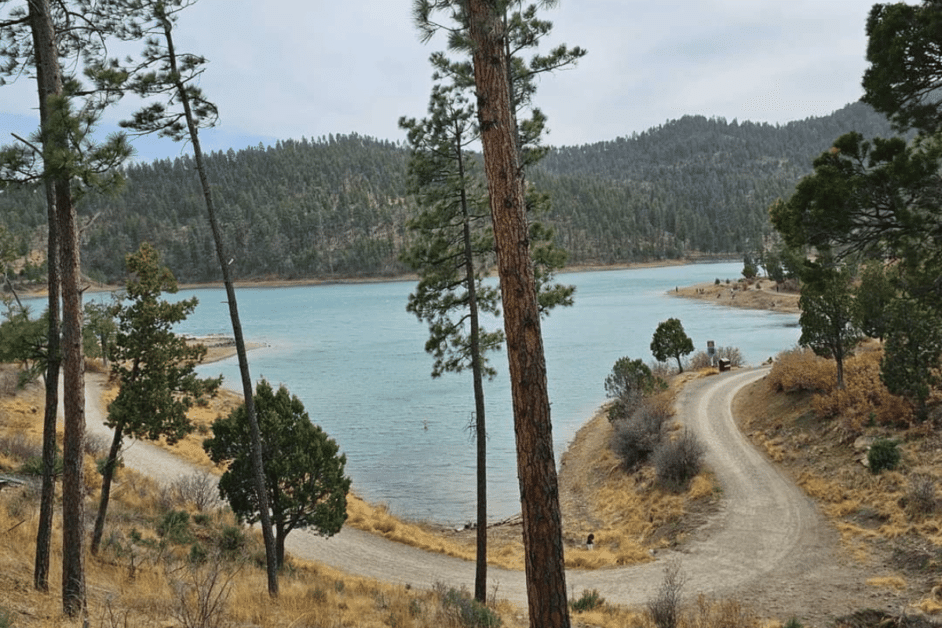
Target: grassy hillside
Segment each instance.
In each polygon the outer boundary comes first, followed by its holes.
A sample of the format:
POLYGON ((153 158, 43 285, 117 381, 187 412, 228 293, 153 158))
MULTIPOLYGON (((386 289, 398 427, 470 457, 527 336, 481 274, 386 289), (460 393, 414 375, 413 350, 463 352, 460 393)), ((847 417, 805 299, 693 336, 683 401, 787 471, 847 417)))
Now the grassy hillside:
MULTIPOLYGON (((215 507, 212 481, 191 481, 162 486, 128 469, 119 471, 101 554, 87 558, 90 625, 113 626, 155 625, 192 626, 255 625, 465 627, 497 625, 488 621, 499 616, 502 626, 526 626, 523 610, 494 598, 485 609, 472 605, 465 592, 442 586, 430 592, 348 576, 328 567, 291 558, 282 580, 282 596, 274 602, 265 595, 264 551, 259 537, 240 526, 228 509, 215 507)), ((593 516, 590 523, 567 502, 566 521, 567 565, 590 570, 651 560, 649 549, 680 543, 687 528, 682 522, 716 501, 710 476, 699 477, 683 494, 659 489, 648 472, 638 476, 618 472, 615 455, 582 449, 581 456, 592 460, 581 472, 592 476, 593 516), (580 548, 589 525, 597 532, 597 549, 591 552, 580 548)), ((32 566, 38 499, 36 484, 0 492, 0 551, 0 627, 4 617, 12 618, 12 626, 62 626, 56 583, 61 552, 54 547, 51 594, 43 595, 32 590, 32 566)), ((0 474, 20 471, 40 456, 42 389, 37 383, 17 392, 13 368, 3 367, 0 378, 0 474)), ((474 555, 475 532, 447 530, 396 518, 383 507, 373 507, 354 497, 350 500, 348 524, 401 543, 471 560, 474 555)), ((616 626, 651 625, 643 612, 607 604, 590 594, 573 591, 574 602, 581 601, 574 625, 616 626)), ((192 464, 210 466, 199 444, 210 422, 240 400, 229 393, 190 414, 198 430, 169 449, 192 464)), ((522 571, 523 555, 519 522, 509 522, 490 531, 489 563, 522 571)), ((108 444, 92 440, 86 449, 87 512, 94 512, 100 480, 94 466, 108 444)), ((737 602, 723 601, 698 609, 705 619, 720 622, 726 613, 743 611, 737 602)), ((588 483, 580 475, 569 480, 569 496, 584 505, 588 483)), ((606 448, 606 431, 595 429, 594 447, 606 448)), ((750 626, 758 627, 756 616, 749 614, 750 626)), ((604 412, 595 421, 607 426, 604 412)), ((61 531, 55 531, 54 546, 61 540, 61 531)))
MULTIPOLYGON (((799 349, 777 356, 772 372, 737 396, 735 411, 747 436, 805 490, 839 531, 846 554, 861 564, 886 567, 895 575, 867 580, 868 595, 859 600, 860 608, 884 608, 888 599, 914 622, 913 613, 942 613, 942 506, 936 489, 942 477, 942 441, 931 423, 913 423, 908 408, 886 392, 877 381, 880 345, 870 344, 846 365, 847 389, 834 390, 834 364, 799 349), (901 455, 897 466, 874 474, 866 465, 868 449, 881 439, 896 442, 901 455)), ((347 576, 320 565, 291 559, 282 580, 282 595, 276 602, 267 598, 260 540, 240 527, 227 510, 209 508, 200 486, 165 488, 123 469, 109 524, 110 531, 101 556, 88 560, 90 626, 177 625, 338 626, 475 626, 492 611, 505 626, 525 626, 523 610, 495 600, 487 611, 472 608, 460 590, 420 591, 347 576), (203 612, 205 623, 194 622, 203 612)), ((581 538, 587 530, 612 529, 599 537, 594 564, 579 561, 570 566, 593 568, 623 563, 626 548, 637 547, 637 560, 646 560, 647 548, 681 543, 718 496, 707 475, 696 480, 681 500, 656 488, 647 469, 626 476, 609 447, 608 423, 602 414, 580 432, 564 460, 561 476, 568 540, 581 538), (645 514, 636 521, 627 516, 633 512, 645 514)), ((61 626, 57 589, 58 552, 54 553, 50 595, 32 591, 32 560, 37 504, 35 489, 27 487, 0 492, 0 626, 61 626)), ((16 470, 36 456, 42 399, 38 385, 12 396, 8 368, 0 376, 0 473, 16 470)), ((790 618, 742 600, 699 599, 685 602, 679 625, 683 628, 779 626, 790 618)), ((664 628, 655 623, 652 607, 626 610, 592 597, 591 592, 573 592, 575 626, 664 628)), ((358 525, 380 534, 423 527, 363 508, 358 525)), ((882 611, 863 611, 836 621, 836 625, 860 628, 901 620, 882 611)), ((102 452, 92 443, 86 463, 91 505, 96 492, 94 461, 102 452)), ((430 537, 447 537, 450 547, 473 542, 472 536, 423 528, 430 537)), ((229 398, 196 420, 203 425, 236 400, 229 398)), ((494 533, 497 539, 519 537, 519 527, 509 526, 494 533)), ((587 560, 586 553, 566 552, 574 561, 587 560)), ((190 451, 188 457, 197 463, 200 451, 190 451)), ((778 583, 768 583, 772 598, 778 583)))

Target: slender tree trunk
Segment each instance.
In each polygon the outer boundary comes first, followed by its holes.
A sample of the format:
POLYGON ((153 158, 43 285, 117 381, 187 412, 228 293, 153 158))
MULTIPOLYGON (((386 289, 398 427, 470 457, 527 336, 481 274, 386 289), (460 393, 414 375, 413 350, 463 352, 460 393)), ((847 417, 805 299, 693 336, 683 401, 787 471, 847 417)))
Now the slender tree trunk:
POLYGON ((521 162, 514 130, 512 105, 508 92, 508 71, 502 20, 493 3, 486 0, 466 0, 473 48, 473 66, 478 99, 478 111, 497 251, 513 404, 523 523, 523 535, 530 625, 535 628, 561 628, 570 626, 563 556, 562 533, 545 364, 535 280, 530 255, 521 162))
POLYGON ((834 353, 836 368, 837 388, 841 390, 845 389, 844 376, 844 352, 842 343, 838 342, 834 349, 834 353))
MULTIPOLYGON (((56 434, 59 397, 58 393, 61 362, 60 345, 59 263, 55 191, 52 182, 48 178, 45 182, 48 230, 47 249, 47 282, 48 302, 47 359, 45 378, 45 401, 42 444, 43 469, 39 516, 34 566, 34 588, 43 592, 49 592, 48 580, 55 496, 56 465, 57 459, 56 434)), ((41 127, 46 123, 46 107, 40 106, 41 127)), ((42 84, 42 77, 37 81, 42 84)))
POLYGON ((202 189, 217 255, 223 277, 240 369, 246 413, 250 427, 252 459, 255 479, 256 496, 260 512, 260 521, 266 553, 267 578, 269 595, 277 598, 279 591, 278 578, 279 560, 273 532, 261 450, 261 437, 254 405, 253 390, 244 339, 239 316, 235 290, 229 274, 230 260, 226 257, 216 217, 212 194, 205 168, 198 131, 186 90, 179 77, 172 36, 172 25, 164 16, 162 19, 172 71, 177 78, 177 93, 184 109, 200 182, 202 189))
POLYGON ((284 565, 285 549, 285 539, 287 535, 282 524, 276 524, 276 532, 275 536, 276 542, 277 565, 279 569, 284 565))
MULTIPOLYGON (((475 405, 475 428, 477 463, 477 515, 476 548, 475 598, 483 603, 486 599, 487 571, 487 502, 486 427, 480 340, 480 328, 472 247, 470 218, 465 187, 462 186, 460 195, 463 219, 464 258, 470 317, 470 341, 471 359, 475 405)), ((458 132, 456 142, 458 162, 459 180, 464 180, 463 152, 461 148, 461 136, 458 132)))
POLYGON ((82 339, 82 296, 79 288, 80 276, 80 260, 75 208, 72 201, 68 179, 56 182, 62 271, 63 329, 62 335, 64 382, 64 391, 63 506, 63 611, 72 618, 86 612, 86 601, 84 555, 85 516, 84 501, 84 467, 83 463, 85 435, 84 390, 84 361, 82 339))
MULTIPOLYGON (((63 403, 65 418, 63 462, 63 546, 62 601, 64 614, 74 618, 86 612, 84 556, 84 488, 83 455, 85 435, 84 396, 84 365, 82 349, 82 310, 80 284, 80 261, 77 225, 68 172, 46 172, 46 176, 53 178, 54 183, 62 293, 62 346, 64 393, 63 403)), ((29 8, 39 80, 40 106, 46 108, 46 121, 50 122, 50 99, 62 96, 62 80, 49 0, 29 0, 29 8)), ((43 128, 43 149, 69 150, 68 141, 58 123, 54 122, 43 128)))
POLYGON ((470 300, 472 313, 471 322, 472 371, 476 413, 476 421, 475 425, 477 457, 477 512, 475 598, 483 603, 486 599, 487 572, 487 458, 485 409, 479 339, 479 322, 476 307, 476 297, 472 293, 470 300))
POLYGON ((105 520, 110 498, 110 491, 123 437, 123 422, 119 422, 114 429, 113 439, 102 477, 102 484, 100 494, 100 500, 90 548, 92 554, 97 555, 103 534, 105 520))

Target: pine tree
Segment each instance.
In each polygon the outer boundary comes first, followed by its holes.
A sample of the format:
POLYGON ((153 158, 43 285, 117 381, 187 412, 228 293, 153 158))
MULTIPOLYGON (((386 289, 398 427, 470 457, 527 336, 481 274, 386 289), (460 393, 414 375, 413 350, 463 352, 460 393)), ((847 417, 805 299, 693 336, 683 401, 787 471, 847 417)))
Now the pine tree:
MULTIPOLYGON (((518 124, 519 115, 530 106, 537 75, 575 62, 585 51, 559 46, 547 56, 535 55, 528 66, 518 57, 521 50, 533 47, 551 30, 551 23, 537 19, 535 5, 523 10, 520 2, 499 3, 493 9, 487 29, 498 28, 501 34, 490 42, 489 54, 501 58, 502 72, 487 85, 481 81, 480 34, 473 27, 473 7, 464 2, 436 3, 418 0, 414 4, 414 19, 427 40, 442 26, 431 21, 432 12, 447 10, 458 26, 449 30, 450 48, 472 53, 470 62, 451 62, 442 55, 433 55, 433 65, 457 87, 473 89, 477 95, 477 116, 484 152, 493 230, 500 273, 500 288, 508 346, 530 354, 526 359, 508 353, 515 406, 519 468, 536 472, 525 479, 521 474, 521 499, 524 505, 524 543, 533 543, 533 551, 544 555, 527 562, 528 580, 534 578, 530 592, 531 621, 535 621, 532 609, 546 601, 547 588, 535 583, 538 570, 561 578, 551 584, 565 589, 561 543, 558 552, 542 543, 560 533, 558 501, 554 463, 548 475, 542 456, 536 466, 526 458, 533 452, 527 448, 543 439, 549 439, 550 458, 552 449, 549 404, 545 387, 545 367, 539 323, 539 316, 557 305, 571 305, 574 288, 551 283, 554 271, 564 264, 566 256, 553 242, 554 233, 530 217, 546 207, 548 198, 527 187, 524 169, 538 161, 547 151, 539 144, 545 129, 545 116, 537 109, 531 109, 533 117, 518 124), (540 376, 516 370, 519 358, 542 370, 543 384, 534 389, 516 391, 516 377, 540 376), (537 508, 529 512, 526 505, 535 503, 526 494, 535 490, 551 490, 557 498, 546 505, 549 510, 556 508, 555 520, 547 519, 548 511, 537 508), (520 345, 529 314, 530 289, 536 314, 536 337, 528 337, 529 346, 520 345), (490 91, 504 109, 483 114, 483 91, 490 91), (549 523, 549 529, 527 528, 527 519, 549 523), (546 411, 524 407, 543 396, 546 411), (509 142, 500 156, 493 150, 499 141, 509 142), (495 114, 507 117, 498 124, 486 119, 495 114), (495 125, 504 123, 499 139, 492 131, 495 125), (520 223, 511 207, 519 200, 520 223), (502 247, 515 249, 511 257, 502 252, 502 247), (509 218, 502 231, 498 217, 509 218), (503 181, 493 178, 502 169, 503 181), (498 95, 498 81, 503 82, 498 95), (511 210, 505 217, 503 209, 511 210)), ((484 559, 486 509, 479 497, 478 562, 475 586, 475 597, 484 600, 486 585, 484 559)), ((568 613, 564 603, 563 609, 540 610, 568 622, 568 613)), ((479 475, 485 461, 479 448, 479 475)), ((481 448, 482 433, 477 437, 481 448)))
POLYGON ((858 309, 852 284, 852 271, 847 268, 836 268, 829 262, 807 263, 802 273, 802 289, 799 304, 801 311, 799 322, 801 328, 800 345, 810 347, 817 355, 834 359, 836 364, 836 385, 838 389, 844 389, 844 361, 862 337, 858 322, 858 309))
POLYGON ((687 336, 680 320, 676 318, 669 318, 658 325, 654 333, 650 347, 655 359, 659 361, 665 361, 671 357, 676 359, 679 373, 683 372, 681 357, 692 353, 694 349, 693 341, 687 336))
POLYGON ((122 74, 94 60, 102 58, 106 37, 124 31, 125 15, 109 3, 100 6, 83 0, 52 3, 48 0, 31 0, 23 6, 2 0, 0 9, 11 8, 0 21, 0 45, 5 62, 0 67, 0 76, 17 76, 28 66, 34 67, 39 99, 40 129, 33 141, 17 138, 20 144, 0 150, 0 173, 5 177, 44 181, 49 222, 49 364, 47 376, 43 443, 44 473, 33 585, 40 590, 47 590, 53 492, 52 472, 55 462, 55 417, 58 404, 57 377, 60 361, 64 375, 63 520, 62 600, 64 614, 74 618, 86 612, 84 553, 84 486, 83 455, 85 435, 84 398, 84 363, 82 335, 81 271, 75 193, 87 187, 111 188, 121 177, 115 168, 131 153, 122 135, 116 135, 98 146, 91 141, 91 132, 103 110, 121 94, 115 88, 122 74), (62 63, 83 64, 93 85, 88 88, 63 75, 62 63), (74 107, 73 102, 80 94, 86 98, 81 107, 74 107), (61 326, 58 321, 60 297, 62 306, 61 326))
MULTIPOLYGON (((284 564, 285 538, 295 529, 313 528, 320 536, 331 536, 340 531, 347 517, 346 498, 351 481, 344 473, 346 459, 335 442, 312 422, 300 400, 281 385, 276 393, 267 381, 263 380, 256 387, 257 413, 262 426, 262 444, 266 461, 266 491, 276 534, 277 555, 279 568, 284 564)), ((203 448, 214 462, 227 464, 227 468, 219 483, 220 494, 227 499, 234 513, 243 521, 254 523, 260 519, 260 510, 254 485, 250 430, 244 403, 227 417, 218 419, 212 424, 213 437, 204 441, 203 448)))
POLYGON ((898 288, 896 284, 898 280, 897 271, 894 267, 889 267, 881 261, 871 261, 864 264, 860 273, 859 284, 856 291, 857 318, 862 332, 871 338, 884 339, 889 329, 889 306, 898 295, 898 288))
POLYGON ((468 35, 473 45, 472 61, 478 96, 478 114, 498 261, 513 404, 522 508, 526 574, 530 625, 548 628, 561 628, 569 626, 558 487, 552 443, 552 432, 536 280, 530 255, 522 156, 519 145, 510 90, 511 78, 507 48, 508 42, 503 11, 485 0, 469 0, 463 4, 468 35))
POLYGON ((144 133, 156 133, 178 141, 187 139, 192 143, 198 176, 226 292, 235 341, 252 444, 255 484, 266 556, 269 596, 278 596, 278 567, 277 550, 272 530, 265 486, 264 463, 261 450, 261 438, 254 406, 252 384, 235 291, 229 268, 234 259, 227 256, 216 216, 215 204, 206 169, 198 131, 201 126, 213 126, 217 115, 216 106, 206 99, 195 80, 201 73, 206 60, 202 57, 190 54, 177 55, 172 36, 178 13, 194 3, 186 0, 156 0, 142 5, 150 21, 145 30, 151 35, 144 53, 144 63, 132 74, 131 89, 143 97, 165 96, 171 105, 178 103, 183 109, 174 109, 161 102, 152 102, 122 125, 144 133))
POLYGON ((903 396, 913 405, 918 421, 925 421, 929 416, 928 401, 933 389, 937 388, 942 380, 939 374, 942 363, 942 319, 937 310, 918 300, 900 298, 893 301, 888 307, 889 330, 885 344, 880 373, 881 380, 891 393, 903 396))
POLYGON ((163 436, 171 445, 194 429, 185 413, 194 403, 214 394, 222 379, 202 379, 195 376, 194 369, 207 353, 203 345, 191 346, 172 330, 173 325, 183 321, 192 313, 198 302, 195 297, 173 303, 159 299, 163 293, 173 294, 177 292, 177 283, 171 272, 160 264, 159 253, 145 242, 138 252, 127 256, 128 281, 124 301, 112 307, 111 313, 116 319, 117 329, 111 355, 113 376, 119 384, 119 393, 109 405, 106 425, 114 431, 111 447, 103 469, 101 495, 90 550, 96 555, 100 545, 110 497, 110 490, 123 440, 127 436, 139 439, 157 440, 163 436))
POLYGON ((938 62, 942 48, 942 13, 934 0, 925 0, 919 5, 902 3, 876 4, 872 7, 866 26, 868 40, 867 59, 870 63, 863 76, 864 95, 861 99, 890 117, 899 130, 914 128, 927 135, 933 135, 942 123, 942 109, 937 94, 942 76, 938 62))
MULTIPOLYGON (((437 84, 433 89, 429 106, 429 117, 420 121, 402 118, 399 125, 408 131, 408 141, 411 148, 410 177, 420 210, 410 222, 410 228, 419 236, 402 258, 421 275, 416 290, 410 295, 407 309, 429 325, 430 336, 424 348, 435 357, 432 374, 435 378, 446 372, 458 372, 471 367, 475 405, 475 435, 477 454, 477 554, 475 584, 475 598, 483 602, 486 594, 487 550, 486 426, 483 379, 495 376, 495 370, 487 365, 486 352, 499 349, 503 341, 503 333, 499 330, 488 332, 481 325, 481 314, 499 315, 499 295, 496 288, 483 284, 493 260, 493 241, 485 187, 473 176, 473 164, 466 147, 478 139, 473 127, 474 110, 457 86, 437 84)), ((443 55, 432 56, 433 65, 443 62, 443 55)))

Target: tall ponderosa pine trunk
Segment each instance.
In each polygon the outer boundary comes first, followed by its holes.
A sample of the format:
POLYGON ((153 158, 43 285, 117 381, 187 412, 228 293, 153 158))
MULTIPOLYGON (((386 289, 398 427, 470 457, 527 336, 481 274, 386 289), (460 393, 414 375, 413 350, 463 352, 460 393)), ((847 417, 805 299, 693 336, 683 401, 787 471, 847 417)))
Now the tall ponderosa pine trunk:
MULTIPOLYGON (((48 581, 55 495, 55 476, 57 457, 56 435, 61 361, 60 350, 60 281, 57 227, 55 205, 55 191, 52 182, 47 180, 45 184, 47 203, 48 236, 47 243, 47 285, 48 299, 47 362, 45 376, 45 401, 42 443, 42 482, 34 566, 34 589, 47 593, 49 587, 48 581)), ((40 115, 45 117, 45 108, 41 108, 40 115)))
POLYGON ((259 506, 260 520, 266 552, 266 563, 269 596, 275 597, 279 594, 278 573, 280 562, 272 526, 261 449, 261 437, 254 405, 253 389, 234 287, 229 274, 229 261, 223 248, 222 238, 217 222, 212 194, 205 168, 197 126, 188 95, 177 66, 172 36, 172 24, 166 16, 158 16, 161 20, 167 44, 170 67, 176 82, 177 95, 183 107, 198 173, 225 287, 240 369, 246 413, 250 427, 252 459, 254 470, 256 494, 259 506))
POLYGON ((508 66, 504 43, 505 33, 501 14, 487 0, 467 0, 469 29, 473 45, 473 63, 485 168, 488 182, 501 288, 507 349, 512 390, 523 523, 523 530, 530 625, 543 628, 569 627, 569 620, 563 556, 562 531, 545 365, 535 279, 530 254, 522 168, 514 130, 513 113, 508 91, 508 66))
MULTIPOLYGON (((68 172, 51 172, 45 174, 53 177, 60 260, 62 296, 62 338, 61 342, 64 376, 63 518, 62 601, 64 614, 74 618, 86 611, 84 556, 84 486, 83 455, 85 435, 84 398, 84 366, 82 340, 82 305, 80 288, 80 261, 77 222, 68 172)), ((62 79, 50 4, 49 0, 31 0, 28 4, 39 80, 40 108, 46 108, 45 124, 42 130, 43 148, 47 153, 53 150, 67 152, 70 148, 62 120, 54 119, 63 114, 64 103, 56 102, 57 112, 53 112, 53 101, 62 97, 62 79)))
POLYGON ((86 610, 84 555, 85 540, 84 475, 83 463, 85 434, 84 393, 84 362, 82 338, 82 300, 80 288, 80 264, 78 234, 75 208, 72 200, 69 180, 56 181, 56 193, 60 243, 63 315, 62 330, 64 435, 62 492, 63 496, 63 607, 66 614, 73 617, 86 610))

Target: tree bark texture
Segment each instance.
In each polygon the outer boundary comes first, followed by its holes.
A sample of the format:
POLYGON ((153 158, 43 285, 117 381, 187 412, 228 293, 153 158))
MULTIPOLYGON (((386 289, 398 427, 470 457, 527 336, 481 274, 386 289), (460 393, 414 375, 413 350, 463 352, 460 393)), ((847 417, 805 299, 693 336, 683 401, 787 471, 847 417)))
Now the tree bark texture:
MULTIPOLYGON (((59 387, 61 363, 60 338, 60 282, 57 221, 55 203, 55 189, 52 181, 47 179, 44 183, 47 203, 47 289, 48 297, 47 360, 45 376, 45 400, 42 445, 42 483, 34 565, 34 589, 47 593, 49 589, 48 581, 55 498, 56 464, 57 455, 56 436, 59 396, 59 387)), ((45 106, 41 87, 44 83, 42 73, 42 66, 37 66, 37 77, 39 93, 41 128, 48 123, 48 112, 45 106)))
POLYGON ((102 478, 102 485, 100 491, 100 500, 89 551, 96 556, 103 536, 105 520, 110 498, 110 491, 120 452, 123 436, 124 421, 117 423, 114 429, 113 439, 102 478))
POLYGON ((83 464, 85 432, 84 393, 84 361, 82 339, 82 297, 80 289, 80 258, 76 214, 71 194, 69 180, 56 181, 58 218, 62 267, 62 282, 63 322, 62 326, 64 431, 63 465, 63 609, 68 616, 75 617, 86 610, 84 554, 85 519, 84 498, 84 468, 83 464))
MULTIPOLYGON (((84 398, 84 365, 82 341, 82 298, 80 288, 80 258, 76 215, 68 172, 47 172, 46 176, 53 176, 58 233, 62 296, 62 334, 61 341, 64 391, 63 402, 64 413, 63 488, 62 602, 64 614, 74 618, 86 613, 86 600, 84 558, 84 486, 83 455, 85 435, 84 398)), ((50 107, 50 99, 62 95, 62 79, 51 9, 49 0, 29 0, 29 8, 39 80, 40 107, 50 107)), ((68 139, 56 123, 43 128, 43 150, 53 147, 59 150, 69 150, 68 139)))
POLYGON ((51 182, 47 180, 46 185, 48 225, 47 256, 48 277, 47 282, 48 300, 47 363, 45 377, 45 401, 42 443, 42 455, 43 463, 41 496, 34 565, 34 588, 45 593, 49 590, 48 580, 55 497, 55 480, 57 452, 56 438, 61 360, 60 355, 60 324, 58 244, 54 189, 51 182))
POLYGON ((477 95, 477 105, 497 253, 512 394, 523 524, 524 549, 530 625, 535 628, 561 628, 570 626, 564 568, 561 522, 544 354, 535 279, 530 255, 522 169, 508 88, 508 64, 502 15, 492 0, 467 0, 470 33, 473 44, 473 64, 477 95))

